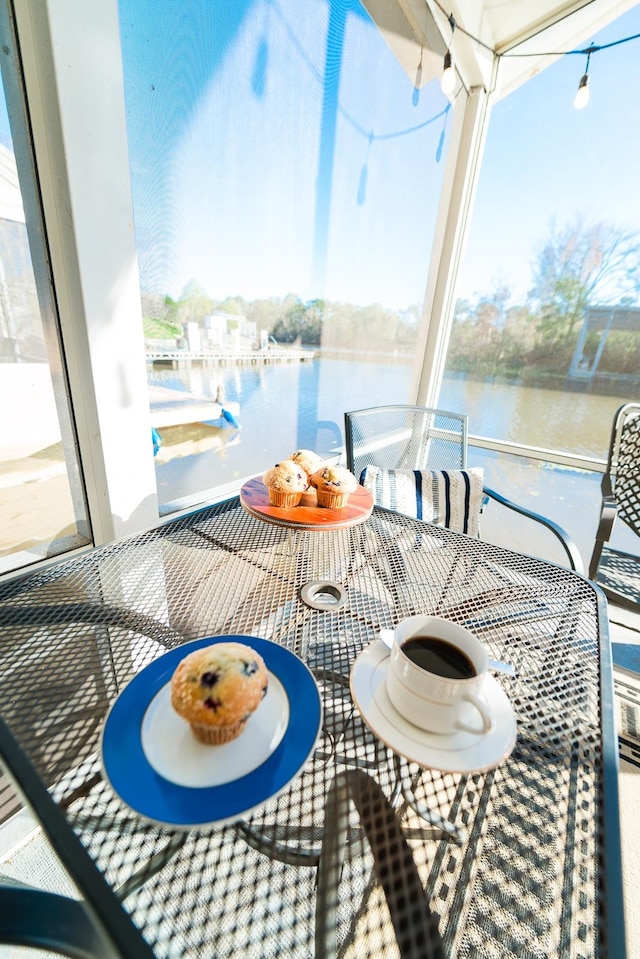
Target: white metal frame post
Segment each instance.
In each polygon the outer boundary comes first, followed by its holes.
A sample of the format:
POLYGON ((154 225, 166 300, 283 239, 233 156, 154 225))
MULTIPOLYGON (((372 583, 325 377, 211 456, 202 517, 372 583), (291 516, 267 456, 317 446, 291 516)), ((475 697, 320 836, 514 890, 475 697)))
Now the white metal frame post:
POLYGON ((86 4, 86 0, 32 0, 16 5, 14 11, 24 71, 26 91, 54 285, 94 542, 102 543, 157 523, 158 511, 130 182, 117 1, 86 4))
POLYGON ((467 96, 460 94, 455 105, 451 140, 447 153, 447 161, 432 249, 432 255, 424 303, 420 338, 416 348, 418 356, 422 356, 422 365, 417 371, 412 389, 415 403, 437 407, 454 311, 457 277, 469 229, 472 204, 475 194, 490 112, 490 97, 482 87, 475 87, 467 96))

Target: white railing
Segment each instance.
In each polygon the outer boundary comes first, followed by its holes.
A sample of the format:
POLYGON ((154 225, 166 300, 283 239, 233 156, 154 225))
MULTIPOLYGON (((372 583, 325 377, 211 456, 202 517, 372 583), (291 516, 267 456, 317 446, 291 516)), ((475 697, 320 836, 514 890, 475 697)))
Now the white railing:
POLYGON ((468 434, 468 445, 510 455, 517 456, 582 470, 604 473, 607 460, 559 451, 555 449, 548 449, 481 436, 468 434))

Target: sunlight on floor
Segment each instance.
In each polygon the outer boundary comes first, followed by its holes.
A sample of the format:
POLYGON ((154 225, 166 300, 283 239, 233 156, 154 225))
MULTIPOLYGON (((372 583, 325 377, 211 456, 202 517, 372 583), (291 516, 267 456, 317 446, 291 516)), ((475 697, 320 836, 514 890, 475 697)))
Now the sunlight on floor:
POLYGON ((640 806, 640 769, 624 764, 619 777, 623 866, 625 899, 625 915, 627 950, 627 959, 640 959, 640 909, 638 905, 638 890, 640 886, 640 834, 637 827, 638 810, 640 806))

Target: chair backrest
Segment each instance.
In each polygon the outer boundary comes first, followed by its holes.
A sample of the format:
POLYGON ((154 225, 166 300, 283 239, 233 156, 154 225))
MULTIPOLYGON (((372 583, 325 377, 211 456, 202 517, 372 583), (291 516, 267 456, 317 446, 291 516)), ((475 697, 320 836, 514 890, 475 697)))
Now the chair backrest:
POLYGON ((618 507, 617 518, 627 524, 636 534, 640 536, 640 403, 628 403, 621 406, 616 412, 613 423, 608 460, 607 471, 618 507))
POLYGON ((345 436, 347 467, 358 479, 366 466, 371 465, 387 468, 425 470, 439 470, 462 469, 466 467, 467 445, 467 416, 442 410, 417 406, 393 405, 365 409, 345 413, 345 436))

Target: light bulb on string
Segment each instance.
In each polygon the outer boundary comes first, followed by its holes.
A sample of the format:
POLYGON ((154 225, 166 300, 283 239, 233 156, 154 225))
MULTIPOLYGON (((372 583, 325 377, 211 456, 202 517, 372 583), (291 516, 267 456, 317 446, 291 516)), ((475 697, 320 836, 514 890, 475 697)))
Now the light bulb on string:
POLYGON ((441 79, 441 88, 443 93, 449 98, 454 92, 456 84, 456 75, 451 52, 451 46, 456 25, 457 24, 452 14, 448 17, 452 32, 452 35, 450 43, 444 57, 443 68, 443 73, 441 79))
POLYGON ((574 107, 577 109, 582 109, 588 104, 590 96, 589 83, 589 78, 588 74, 591 52, 587 52, 587 61, 585 71, 579 82, 579 86, 574 99, 574 107))
POLYGON ((456 76, 450 51, 445 54, 443 73, 441 79, 441 87, 442 91, 445 95, 450 96, 454 92, 456 84, 456 76))
POLYGON ((588 104, 590 95, 588 84, 589 76, 585 73, 582 77, 574 99, 574 107, 577 109, 583 109, 588 104))

